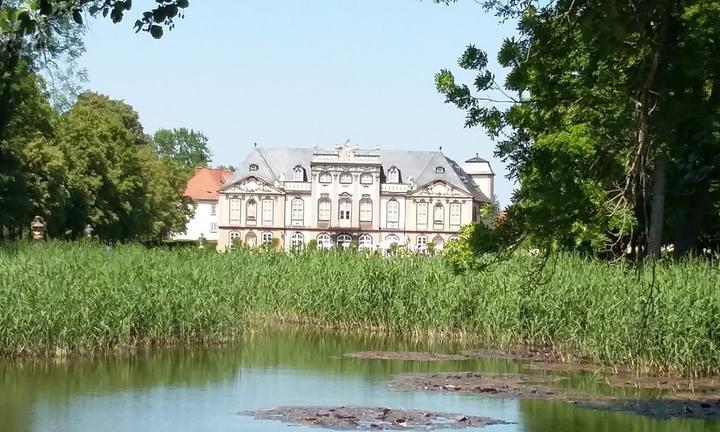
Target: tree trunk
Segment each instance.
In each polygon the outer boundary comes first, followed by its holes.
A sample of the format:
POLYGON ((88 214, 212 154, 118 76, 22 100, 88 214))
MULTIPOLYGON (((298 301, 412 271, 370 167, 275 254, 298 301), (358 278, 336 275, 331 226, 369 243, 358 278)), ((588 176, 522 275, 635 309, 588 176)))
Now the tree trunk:
POLYGON ((662 150, 656 155, 653 173, 653 186, 648 244, 648 252, 651 257, 656 258, 660 256, 660 251, 662 244, 662 236, 664 220, 665 191, 665 187, 667 172, 667 156, 662 150))
POLYGON ((689 201, 687 207, 683 225, 679 230, 673 243, 674 247, 673 253, 677 259, 697 250, 699 237, 708 203, 708 191, 709 185, 702 184, 688 197, 689 201))

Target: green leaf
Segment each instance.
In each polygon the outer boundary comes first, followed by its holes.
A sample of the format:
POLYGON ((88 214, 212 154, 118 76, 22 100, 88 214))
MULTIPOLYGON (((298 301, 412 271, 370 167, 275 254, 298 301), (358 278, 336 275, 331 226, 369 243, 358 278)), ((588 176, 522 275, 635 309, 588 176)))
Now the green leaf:
POLYGON ((77 9, 72 12, 72 17, 75 23, 76 23, 79 25, 83 25, 83 19, 80 10, 77 9))
POLYGON ((150 33, 152 37, 156 39, 160 39, 163 35, 163 29, 161 26, 157 25, 152 25, 149 30, 150 33))

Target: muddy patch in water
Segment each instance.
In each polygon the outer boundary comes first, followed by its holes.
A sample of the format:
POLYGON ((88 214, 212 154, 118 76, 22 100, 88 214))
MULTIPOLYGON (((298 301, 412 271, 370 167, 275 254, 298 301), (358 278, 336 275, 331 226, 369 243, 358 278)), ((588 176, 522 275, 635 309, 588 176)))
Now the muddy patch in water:
POLYGON ((553 387, 552 383, 556 383, 566 378, 551 375, 545 376, 521 374, 501 374, 466 372, 460 373, 410 374, 396 376, 389 382, 389 386, 398 390, 464 393, 471 393, 489 397, 527 399, 561 400, 584 407, 594 409, 630 412, 656 418, 687 418, 720 420, 720 394, 710 392, 677 394, 669 393, 656 398, 631 398, 600 394, 591 394, 568 388, 553 387))
POLYGON ((548 349, 534 349, 514 350, 492 349, 474 349, 460 352, 462 355, 471 358, 484 358, 497 359, 520 360, 546 362, 555 362, 564 361, 564 357, 559 352, 548 349))
POLYGON ((417 361, 445 361, 468 360, 469 357, 462 355, 442 354, 423 352, 400 352, 378 351, 363 351, 361 352, 348 353, 344 355, 345 357, 372 360, 394 360, 417 361))
POLYGON ((676 393, 683 392, 690 392, 700 396, 720 393, 720 378, 689 378, 672 374, 662 375, 644 374, 636 373, 626 368, 610 368, 588 363, 551 363, 533 362, 523 366, 527 369, 561 373, 587 372, 596 374, 598 380, 613 388, 628 388, 642 390, 652 390, 671 391, 676 393))
POLYGON ((418 390, 442 392, 474 393, 497 397, 512 398, 528 397, 557 399, 570 397, 569 391, 565 389, 559 389, 549 386, 549 383, 557 382, 565 378, 554 376, 542 376, 519 374, 501 374, 464 372, 462 373, 408 374, 396 376, 389 382, 390 387, 402 390, 418 390))
POLYGON ((381 407, 350 407, 342 406, 336 407, 288 406, 271 409, 245 412, 241 413, 258 419, 277 420, 285 423, 318 427, 336 430, 424 430, 477 428, 485 426, 511 423, 485 417, 473 416, 450 413, 442 413, 418 410, 393 409, 381 407))

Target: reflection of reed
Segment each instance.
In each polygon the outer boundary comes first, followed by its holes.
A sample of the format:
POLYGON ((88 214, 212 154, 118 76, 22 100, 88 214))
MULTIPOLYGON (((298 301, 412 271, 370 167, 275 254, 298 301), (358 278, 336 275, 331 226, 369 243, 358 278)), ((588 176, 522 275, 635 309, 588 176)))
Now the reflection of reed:
POLYGON ((442 343, 382 335, 369 335, 310 331, 306 329, 268 330, 249 332, 236 343, 209 347, 179 347, 161 350, 139 351, 131 355, 101 356, 90 359, 77 358, 60 361, 48 360, 21 360, 0 362, 0 413, 9 413, 4 419, 24 418, 24 410, 39 398, 61 401, 73 395, 89 393, 99 394, 130 390, 142 390, 160 386, 204 387, 208 385, 219 385, 241 379, 243 368, 283 368, 309 371, 334 376, 354 375, 372 379, 384 380, 397 373, 467 370, 491 370, 499 372, 516 372, 520 366, 507 360, 480 359, 465 361, 422 362, 406 361, 372 361, 342 357, 345 353, 362 350, 428 351, 442 353, 456 353, 467 347, 457 343, 442 343))

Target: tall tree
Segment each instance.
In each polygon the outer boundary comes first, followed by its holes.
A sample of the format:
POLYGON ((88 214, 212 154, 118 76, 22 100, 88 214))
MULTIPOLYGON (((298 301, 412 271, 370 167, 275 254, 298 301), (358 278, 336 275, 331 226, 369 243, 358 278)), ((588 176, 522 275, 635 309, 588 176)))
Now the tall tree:
POLYGON ((57 115, 48 102, 43 90, 43 80, 31 71, 27 64, 19 62, 14 81, 7 86, 9 96, 14 106, 13 114, 6 128, 0 135, 0 230, 13 236, 19 235, 22 228, 26 228, 32 215, 39 214, 46 218, 52 215, 62 220, 65 192, 63 187, 64 175, 63 158, 54 142, 54 131, 57 121, 57 115))
MULTIPOLYGON (((108 17, 115 23, 120 23, 132 7, 132 0, 0 0, 0 135, 4 131, 12 115, 13 106, 11 102, 9 84, 13 82, 18 63, 23 60, 32 66, 41 66, 45 63, 52 62, 55 56, 80 47, 81 42, 77 37, 87 15, 95 17, 108 17)), ((146 32, 156 39, 163 37, 164 29, 172 29, 176 19, 184 17, 184 9, 189 6, 189 0, 156 0, 134 23, 134 30, 146 32)))
POLYGON ((64 116, 58 132, 58 139, 67 163, 69 199, 67 205, 68 230, 75 236, 82 235, 88 223, 92 226, 96 234, 105 239, 118 240, 147 239, 156 238, 179 229, 186 219, 187 213, 182 196, 183 182, 177 165, 159 160, 144 132, 137 115, 130 106, 98 94, 88 92, 81 95, 76 103, 64 116))
POLYGON ((674 217, 677 209, 666 212, 664 184, 675 185, 677 177, 667 182, 667 175, 695 178, 713 165, 712 158, 698 156, 712 154, 718 143, 717 124, 687 121, 697 105, 714 116, 719 106, 714 98, 719 67, 712 60, 720 55, 716 41, 720 7, 717 1, 706 2, 665 0, 620 2, 613 0, 563 0, 538 7, 534 2, 491 0, 485 4, 503 18, 518 18, 518 37, 506 39, 497 57, 501 65, 510 69, 505 83, 497 83, 487 67, 487 55, 471 45, 460 60, 460 67, 476 71, 475 93, 468 86, 456 84, 452 73, 446 70, 437 75, 437 85, 448 101, 467 111, 467 126, 482 125, 497 142, 496 153, 508 162, 511 174, 521 182, 515 200, 518 217, 524 218, 524 229, 539 240, 571 247, 585 245, 596 251, 609 242, 624 251, 623 242, 643 243, 650 237, 649 251, 659 253, 666 213, 674 217), (703 150, 687 141, 687 137, 704 137, 703 150), (691 155, 696 167, 676 159, 679 154, 691 155))
POLYGON ((153 145, 158 155, 169 158, 188 170, 190 172, 197 167, 204 167, 208 165, 212 156, 211 152, 208 148, 208 140, 206 136, 199 132, 190 129, 184 128, 166 129, 161 129, 156 132, 153 137, 153 145))

